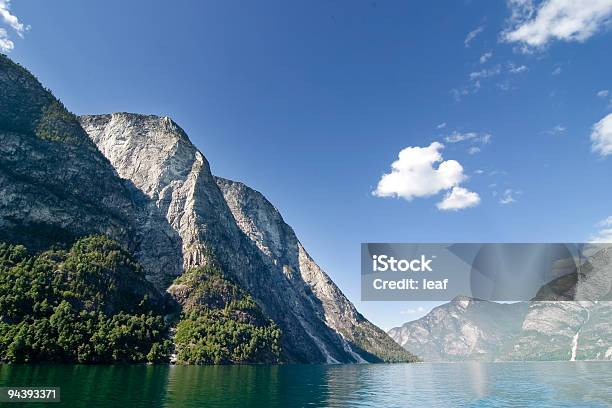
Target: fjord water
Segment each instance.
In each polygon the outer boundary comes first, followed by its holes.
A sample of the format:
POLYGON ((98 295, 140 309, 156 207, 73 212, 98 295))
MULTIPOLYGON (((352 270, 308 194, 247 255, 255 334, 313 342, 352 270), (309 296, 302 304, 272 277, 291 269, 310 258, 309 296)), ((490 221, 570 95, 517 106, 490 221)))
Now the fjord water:
MULTIPOLYGON (((329 407, 436 407, 459 406, 484 407, 510 406, 565 407, 606 407, 612 405, 612 362, 527 362, 523 363, 486 363, 362 365, 214 366, 90 366, 68 365, 0 365, 0 386, 61 386, 61 403, 50 406, 101 407, 231 407, 235 406, 262 407, 324 406, 329 407)), ((16 406, 42 406, 38 403, 22 404, 16 406)))

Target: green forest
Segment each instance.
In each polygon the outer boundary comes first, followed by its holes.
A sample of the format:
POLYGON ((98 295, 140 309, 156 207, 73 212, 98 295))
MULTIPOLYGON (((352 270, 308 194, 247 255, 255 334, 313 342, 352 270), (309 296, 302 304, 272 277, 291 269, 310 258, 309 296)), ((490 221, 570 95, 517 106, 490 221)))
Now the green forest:
POLYGON ((176 351, 179 363, 204 364, 275 362, 280 356, 279 331, 273 323, 264 317, 261 311, 250 297, 224 277, 217 267, 193 269, 177 280, 176 285, 185 289, 187 296, 183 299, 175 299, 166 293, 161 293, 145 279, 143 268, 115 242, 103 236, 81 238, 68 249, 53 248, 33 255, 23 246, 0 243, 0 361, 7 363, 56 362, 95 364, 100 363, 168 363, 175 347, 171 335, 176 330, 176 351))

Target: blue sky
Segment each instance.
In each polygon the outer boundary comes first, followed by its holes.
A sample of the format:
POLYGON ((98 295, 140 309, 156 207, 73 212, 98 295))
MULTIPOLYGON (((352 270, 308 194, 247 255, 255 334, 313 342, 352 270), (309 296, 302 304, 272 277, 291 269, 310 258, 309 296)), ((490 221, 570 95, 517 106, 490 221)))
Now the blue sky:
POLYGON ((395 1, 178 1, 88 1, 0 0, 0 46, 15 60, 26 66, 75 113, 139 112, 171 116, 206 155, 215 174, 242 181, 264 193, 276 205, 313 256, 365 316, 386 329, 423 315, 433 303, 360 302, 359 242, 554 242, 590 240, 600 233, 610 237, 612 206, 612 115, 612 36, 610 32, 611 0, 586 0, 578 7, 570 0, 490 2, 484 1, 413 2, 395 1), (394 175, 380 186, 379 182, 406 147, 394 175))

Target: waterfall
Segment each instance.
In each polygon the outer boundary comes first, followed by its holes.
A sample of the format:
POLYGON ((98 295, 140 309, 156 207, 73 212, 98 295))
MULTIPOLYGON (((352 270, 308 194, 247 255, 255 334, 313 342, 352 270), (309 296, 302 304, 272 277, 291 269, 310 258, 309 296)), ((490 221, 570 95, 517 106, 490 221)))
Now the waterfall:
POLYGON ((570 361, 576 361, 576 357, 577 353, 578 343, 580 332, 583 326, 589 321, 590 317, 590 310, 586 308, 587 316, 587 317, 583 324, 577 331, 572 340, 572 344, 570 361))

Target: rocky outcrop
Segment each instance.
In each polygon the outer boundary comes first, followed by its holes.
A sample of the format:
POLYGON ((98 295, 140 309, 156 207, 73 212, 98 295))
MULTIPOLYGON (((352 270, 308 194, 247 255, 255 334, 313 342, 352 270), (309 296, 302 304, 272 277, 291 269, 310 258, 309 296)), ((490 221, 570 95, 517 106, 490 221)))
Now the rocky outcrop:
POLYGON ((282 331, 282 343, 287 360, 305 362, 351 362, 397 360, 409 360, 413 357, 399 348, 382 332, 361 316, 328 277, 314 263, 275 209, 262 196, 240 184, 214 178, 205 157, 189 140, 184 131, 169 118, 122 113, 109 115, 82 116, 80 122, 99 149, 110 161, 120 176, 129 180, 152 204, 150 213, 161 212, 173 230, 180 236, 182 253, 179 260, 186 269, 216 261, 226 274, 251 294, 266 315, 275 321, 282 331))

